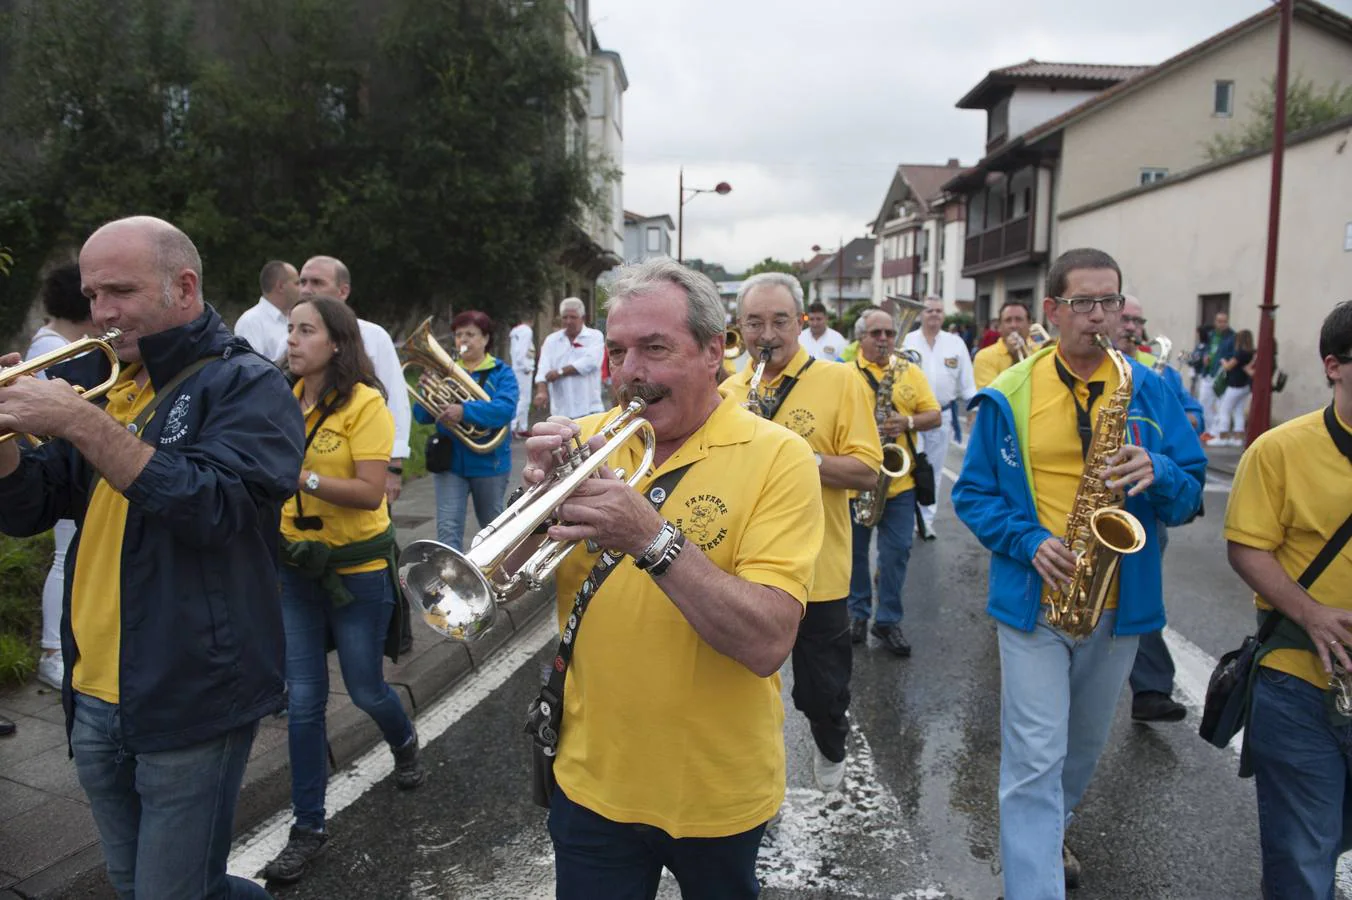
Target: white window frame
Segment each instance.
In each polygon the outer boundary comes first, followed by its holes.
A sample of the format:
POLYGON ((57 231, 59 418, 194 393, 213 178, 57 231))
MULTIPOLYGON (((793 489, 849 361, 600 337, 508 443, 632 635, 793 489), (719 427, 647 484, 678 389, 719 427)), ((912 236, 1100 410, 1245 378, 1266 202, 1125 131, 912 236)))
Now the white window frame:
POLYGON ((1218 79, 1213 86, 1213 116, 1229 118, 1234 116, 1235 88, 1235 81, 1226 79, 1218 79), (1219 99, 1219 93, 1222 86, 1226 86, 1227 92, 1225 108, 1220 108, 1219 99))
POLYGON ((655 226, 646 226, 645 235, 645 244, 646 252, 651 253, 656 253, 661 251, 661 231, 659 227, 655 226))
POLYGON ((1161 181, 1168 177, 1169 169, 1162 167, 1142 167, 1140 171, 1139 182, 1141 186, 1152 184, 1156 182, 1161 181))

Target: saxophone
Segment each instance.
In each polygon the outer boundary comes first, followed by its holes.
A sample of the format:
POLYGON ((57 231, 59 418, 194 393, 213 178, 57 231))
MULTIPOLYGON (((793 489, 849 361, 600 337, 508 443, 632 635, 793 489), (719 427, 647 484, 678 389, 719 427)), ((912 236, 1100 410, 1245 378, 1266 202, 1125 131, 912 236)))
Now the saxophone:
POLYGON ((743 402, 742 406, 759 417, 765 417, 766 402, 771 398, 767 395, 761 395, 760 386, 767 365, 773 354, 773 347, 760 347, 759 358, 749 382, 747 399, 743 402))
POLYGON ((1154 371, 1159 374, 1163 374, 1164 370, 1169 367, 1169 358, 1171 354, 1173 345, 1171 340, 1165 336, 1159 334, 1151 343, 1159 346, 1159 352, 1153 367, 1154 371))
POLYGON ((1138 519, 1122 508, 1122 491, 1108 488, 1098 473, 1125 443, 1127 415, 1132 392, 1132 378, 1129 366, 1102 334, 1095 340, 1108 355, 1118 373, 1119 385, 1112 395, 1106 398, 1095 425, 1082 476, 1068 517, 1064 542, 1076 557, 1074 576, 1066 588, 1052 591, 1046 602, 1047 622, 1069 636, 1079 638, 1089 636, 1098 624, 1118 570, 1122 555, 1138 552, 1145 545, 1145 532, 1138 519))
POLYGON ((882 445, 883 459, 874 488, 859 493, 854 504, 853 521, 864 527, 875 527, 881 519, 887 499, 891 479, 905 477, 912 465, 910 455, 900 445, 888 442, 882 433, 882 427, 892 410, 892 393, 895 379, 909 363, 903 354, 894 352, 878 386, 875 397, 875 421, 882 445))

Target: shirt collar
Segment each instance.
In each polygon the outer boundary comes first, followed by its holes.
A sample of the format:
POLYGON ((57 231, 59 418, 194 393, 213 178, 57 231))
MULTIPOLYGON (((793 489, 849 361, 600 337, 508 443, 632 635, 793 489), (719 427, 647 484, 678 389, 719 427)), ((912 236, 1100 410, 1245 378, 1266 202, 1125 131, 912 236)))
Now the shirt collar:
POLYGON ((280 323, 284 323, 288 322, 288 316, 265 297, 260 296, 257 306, 266 315, 272 320, 280 323))

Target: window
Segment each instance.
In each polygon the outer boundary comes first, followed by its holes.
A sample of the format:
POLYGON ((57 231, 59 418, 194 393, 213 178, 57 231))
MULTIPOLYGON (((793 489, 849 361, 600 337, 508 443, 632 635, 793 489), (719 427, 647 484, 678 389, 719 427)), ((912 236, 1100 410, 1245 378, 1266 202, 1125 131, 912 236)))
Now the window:
POLYGON ((1229 117, 1233 115, 1234 97, 1234 82, 1227 80, 1217 80, 1215 84, 1213 115, 1223 117, 1229 117))
POLYGON ((940 297, 944 297, 944 272, 942 268, 938 271, 937 282, 937 293, 940 297))
POLYGON ((660 230, 658 227, 650 226, 646 228, 646 249, 649 253, 661 251, 661 241, 660 230))
MULTIPOLYGON (((946 257, 946 239, 947 229, 944 225, 940 225, 938 229, 938 258, 941 263, 946 257)), ((942 281, 942 272, 941 274, 941 283, 942 281)))
POLYGON ((993 143, 1005 137, 1008 131, 1009 107, 1009 98, 1005 97, 996 103, 990 110, 988 117, 988 144, 993 143))
POLYGON ((1140 172, 1139 185, 1146 185, 1161 181, 1168 176, 1168 169, 1155 167, 1143 167, 1140 172))

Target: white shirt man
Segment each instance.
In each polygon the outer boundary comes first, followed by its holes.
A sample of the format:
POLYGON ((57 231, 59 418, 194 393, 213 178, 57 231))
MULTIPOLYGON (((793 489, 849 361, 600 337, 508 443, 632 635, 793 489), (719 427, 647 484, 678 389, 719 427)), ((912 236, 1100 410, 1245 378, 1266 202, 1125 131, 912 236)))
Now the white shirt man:
POLYGON ((943 414, 940 427, 921 433, 925 452, 935 472, 936 504, 920 507, 924 538, 932 541, 935 536, 933 525, 937 510, 937 503, 948 447, 952 437, 951 418, 947 408, 956 400, 960 400, 964 405, 976 395, 971 358, 966 344, 958 335, 943 331, 944 308, 942 299, 932 297, 925 300, 925 308, 921 315, 922 327, 909 333, 903 341, 903 348, 914 350, 920 354, 922 368, 943 414))
MULTIPOLYGON (((409 438, 411 423, 411 407, 397 351, 387 331, 378 324, 358 318, 365 351, 372 362, 375 374, 386 392, 386 402, 395 423, 395 437, 386 483, 387 500, 392 504, 401 493, 403 461, 410 455, 409 438)), ((300 295, 303 300, 317 296, 330 296, 346 303, 351 291, 350 273, 342 262, 333 257, 316 256, 306 262, 300 271, 300 295)))
POLYGON ((559 313, 564 327, 546 337, 541 346, 536 377, 535 405, 542 408, 547 404, 551 414, 575 419, 604 410, 601 398, 601 367, 604 350, 604 338, 601 332, 584 324, 585 306, 579 298, 567 298, 560 304, 559 313))
POLYGON ((234 326, 234 334, 245 339, 255 351, 265 358, 277 362, 285 355, 288 332, 288 319, 290 310, 299 299, 299 275, 295 267, 283 261, 273 260, 264 265, 260 273, 260 288, 262 295, 257 303, 241 315, 234 326))
POLYGON ((535 369, 536 352, 533 337, 533 330, 527 322, 523 321, 511 329, 509 337, 510 341, 510 362, 518 383, 519 395, 517 410, 513 425, 513 431, 519 435, 527 433, 530 427, 529 414, 531 391, 530 387, 535 369))
POLYGON ((824 306, 815 303, 808 307, 808 328, 802 331, 799 337, 799 343, 813 358, 839 362, 847 342, 841 334, 828 326, 828 320, 824 306))

